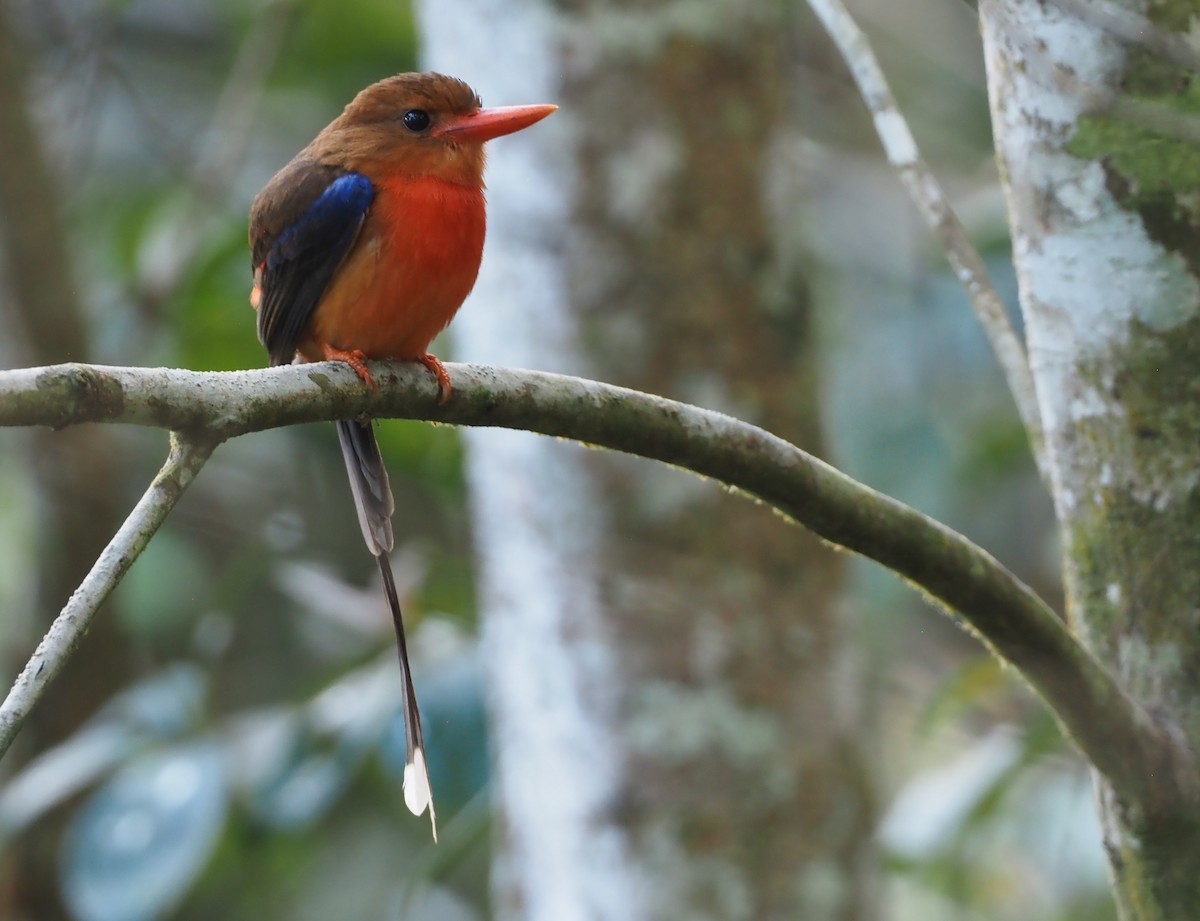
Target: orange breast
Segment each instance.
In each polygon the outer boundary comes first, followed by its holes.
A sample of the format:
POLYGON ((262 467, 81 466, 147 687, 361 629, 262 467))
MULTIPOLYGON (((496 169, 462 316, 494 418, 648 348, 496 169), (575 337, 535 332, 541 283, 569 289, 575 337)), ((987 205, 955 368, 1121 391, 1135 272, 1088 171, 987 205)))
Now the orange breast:
POLYGON ((321 360, 320 345, 324 343, 345 351, 360 350, 369 358, 413 359, 424 354, 433 338, 450 322, 475 283, 481 259, 486 223, 483 190, 429 178, 376 181, 376 197, 359 237, 318 306, 301 351, 309 360, 321 360))

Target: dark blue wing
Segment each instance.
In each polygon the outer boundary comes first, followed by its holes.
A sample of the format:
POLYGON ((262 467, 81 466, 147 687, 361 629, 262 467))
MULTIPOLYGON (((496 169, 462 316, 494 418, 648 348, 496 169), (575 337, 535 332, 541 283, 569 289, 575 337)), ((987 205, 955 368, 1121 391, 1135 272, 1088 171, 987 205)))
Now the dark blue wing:
POLYGON ((278 174, 255 200, 251 220, 251 237, 257 281, 261 291, 258 318, 259 338, 268 351, 272 365, 290 363, 333 276, 355 242, 376 193, 370 180, 361 174, 336 170, 297 160, 278 174))

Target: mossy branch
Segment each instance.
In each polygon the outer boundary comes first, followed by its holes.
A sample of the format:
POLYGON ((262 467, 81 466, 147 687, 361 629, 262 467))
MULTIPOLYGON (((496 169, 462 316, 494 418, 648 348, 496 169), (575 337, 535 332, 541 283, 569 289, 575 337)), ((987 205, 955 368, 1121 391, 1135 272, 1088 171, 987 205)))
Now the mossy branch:
MULTIPOLYGON (((71 364, 0 372, 0 425, 60 427, 87 422, 124 423, 161 427, 176 433, 172 458, 157 481, 174 476, 176 496, 216 444, 233 437, 285 425, 353 417, 358 414, 527 430, 655 459, 713 478, 761 501, 830 542, 883 564, 934 598, 999 657, 1014 667, 1049 705, 1080 749, 1123 795, 1148 806, 1164 808, 1177 796, 1194 796, 1194 775, 1169 737, 1074 638, 1046 604, 985 551, 938 522, 855 481, 776 436, 734 418, 655 396, 572 377, 471 365, 447 365, 456 390, 447 404, 438 406, 436 384, 422 368, 405 363, 373 363, 372 370, 381 392, 371 394, 350 370, 337 362, 238 372, 199 372, 71 364)), ((170 510, 168 503, 157 506, 156 523, 170 510)), ((131 554, 141 546, 126 542, 131 554)))

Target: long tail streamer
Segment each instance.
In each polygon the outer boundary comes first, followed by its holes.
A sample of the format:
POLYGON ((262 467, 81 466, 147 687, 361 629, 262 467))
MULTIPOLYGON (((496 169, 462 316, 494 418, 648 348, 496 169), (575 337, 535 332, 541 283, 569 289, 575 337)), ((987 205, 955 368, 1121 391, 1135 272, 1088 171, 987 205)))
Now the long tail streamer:
POLYGON ((388 554, 393 546, 392 516, 395 502, 371 423, 346 420, 337 422, 338 434, 365 543, 378 562, 395 631, 403 694, 403 713, 407 748, 403 784, 405 803, 412 813, 419 816, 428 808, 435 843, 437 839, 436 820, 426 761, 420 715, 409 663, 402 613, 388 554))

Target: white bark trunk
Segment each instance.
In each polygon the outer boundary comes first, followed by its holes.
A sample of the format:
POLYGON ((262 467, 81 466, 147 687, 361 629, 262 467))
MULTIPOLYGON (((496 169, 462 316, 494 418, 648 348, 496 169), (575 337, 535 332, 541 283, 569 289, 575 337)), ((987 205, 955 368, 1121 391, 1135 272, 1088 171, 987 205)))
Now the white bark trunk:
MULTIPOLYGON (((492 657, 506 869, 497 889, 503 910, 526 917, 561 919, 861 919, 871 916, 867 837, 873 816, 853 719, 856 692, 844 685, 845 635, 834 604, 840 561, 778 520, 677 472, 515 437, 472 439, 471 482, 480 524, 486 653, 492 657)), ((565 108, 542 126, 491 145, 491 230, 480 283, 454 330, 466 358, 586 373, 730 410, 810 446, 820 446, 811 289, 794 245, 798 209, 781 205, 769 169, 790 136, 787 17, 783 7, 716 0, 613 7, 597 0, 571 5, 473 0, 422 5, 429 66, 470 79, 491 103, 560 102, 565 108)))
MULTIPOLYGON (((1037 0, 984 3, 985 47, 998 152, 1007 174, 1014 255, 1020 279, 1030 358, 1055 470, 1055 498, 1061 518, 1069 518, 1079 503, 1097 500, 1081 491, 1081 461, 1075 439, 1078 423, 1091 417, 1123 412, 1118 394, 1078 372, 1080 363, 1107 358, 1127 346, 1135 322, 1163 332, 1195 315, 1200 290, 1178 255, 1151 239, 1137 213, 1113 200, 1104 163, 1075 156, 1067 148, 1083 116, 1112 94, 1126 56, 1120 44, 1092 24, 1037 0)), ((1189 490, 1195 483, 1195 471, 1178 471, 1185 482, 1146 484, 1162 500, 1182 485, 1189 490)))
MULTIPOLYGON (((624 832, 610 815, 621 781, 620 747, 614 739, 616 658, 599 603, 595 551, 601 506, 576 455, 582 449, 520 432, 473 430, 467 432, 469 481, 479 554, 483 635, 496 743, 499 834, 494 887, 497 916, 544 921, 627 921, 641 917, 640 877, 630 858, 624 832)), ((489 145, 489 235, 477 287, 454 324, 455 355, 475 361, 581 374, 566 285, 563 249, 573 180, 568 151, 520 133, 489 145)), ((463 77, 493 105, 556 101, 561 96, 550 21, 543 6, 518 0, 424 0, 419 7, 426 67, 463 77)), ((534 130, 564 134, 559 123, 571 115, 562 111, 534 130)))
MULTIPOLYGON (((980 6, 995 138, 1010 205, 1011 229, 1031 362, 1043 419, 1057 515, 1062 530, 1069 619, 1074 630, 1176 739, 1194 753, 1200 741, 1200 699, 1193 667, 1198 650, 1196 598, 1200 593, 1200 550, 1195 521, 1200 509, 1200 429, 1195 368, 1200 357, 1200 285, 1196 282, 1195 149, 1162 129, 1165 100, 1175 98, 1191 79, 1148 48, 1126 43, 1137 36, 1111 25, 1132 15, 1125 6, 1017 0, 983 0, 980 6)), ((1200 827, 1196 804, 1173 802, 1166 777, 1149 779, 1152 802, 1123 801, 1100 780, 1100 806, 1118 902, 1128 920, 1193 917, 1200 892, 1195 856, 1200 827)), ((1167 31, 1195 15, 1185 8, 1158 3, 1152 10, 1167 31)), ((1160 39, 1158 24, 1147 20, 1141 34, 1147 43, 1160 39)))

